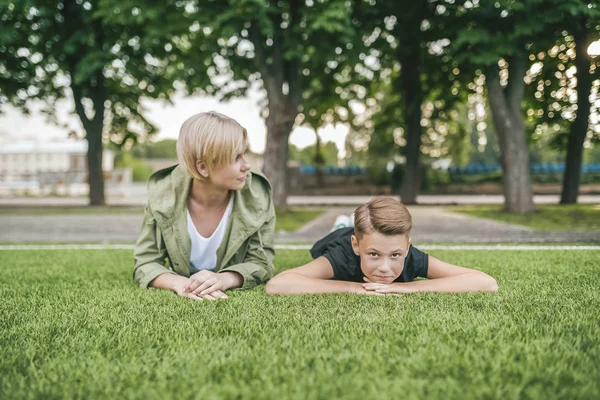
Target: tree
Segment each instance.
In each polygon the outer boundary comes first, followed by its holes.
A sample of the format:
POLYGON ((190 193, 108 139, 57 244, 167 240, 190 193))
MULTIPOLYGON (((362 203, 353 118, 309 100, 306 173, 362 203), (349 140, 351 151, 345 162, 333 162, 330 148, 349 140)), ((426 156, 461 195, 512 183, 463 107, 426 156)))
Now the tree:
MULTIPOLYGON (((139 29, 144 24, 130 25, 119 21, 120 8, 114 8, 107 2, 68 0, 56 2, 27 0, 16 2, 1 0, 0 5, 0 17, 3 27, 0 34, 0 103, 8 102, 27 113, 30 99, 39 99, 46 103, 45 113, 56 123, 55 105, 58 100, 67 98, 73 101, 75 114, 79 117, 88 143, 87 161, 90 205, 103 205, 105 201, 102 165, 103 143, 105 139, 124 145, 134 143, 139 135, 151 135, 156 129, 145 119, 140 101, 140 97, 165 98, 172 88, 166 69, 167 63, 149 56, 146 50, 154 45, 155 40, 139 29)), ((164 6, 157 5, 135 11, 133 17, 140 19, 162 19, 164 6)), ((170 29, 169 21, 163 20, 164 29, 170 29)), ((159 35, 166 36, 164 30, 159 35)))
POLYGON ((568 139, 565 167, 563 182, 560 204, 573 204, 577 202, 581 175, 581 169, 583 158, 583 147, 588 131, 590 111, 591 104, 589 98, 592 87, 593 76, 590 70, 591 66, 590 57, 587 50, 592 41, 598 39, 598 23, 600 23, 600 11, 598 4, 585 1, 572 0, 565 2, 561 2, 561 6, 566 8, 568 25, 567 31, 572 34, 574 39, 576 56, 575 60, 577 75, 577 115, 570 128, 568 139))
POLYGON ((462 5, 457 6, 463 14, 462 28, 453 44, 455 55, 463 62, 481 66, 485 75, 488 98, 501 153, 501 162, 504 178, 505 210, 509 212, 527 213, 535 210, 529 171, 529 156, 523 106, 525 87, 524 77, 529 68, 528 59, 529 51, 547 35, 552 32, 551 26, 561 19, 561 13, 546 0, 530 0, 526 1, 506 0, 505 1, 469 3, 469 9, 462 5))
MULTIPOLYGON (((405 204, 414 204, 420 189, 422 152, 425 148, 430 149, 423 141, 433 130, 434 120, 451 120, 450 110, 460 101, 465 101, 463 87, 468 73, 459 75, 454 61, 446 55, 445 47, 456 31, 455 16, 448 12, 444 1, 416 2, 412 1, 392 2, 378 2, 374 5, 369 1, 361 1, 357 7, 353 21, 364 42, 366 49, 359 59, 358 68, 371 70, 375 79, 364 84, 367 99, 364 104, 373 110, 367 129, 359 127, 364 132, 361 136, 370 138, 369 149, 380 156, 398 148, 406 160, 400 190, 400 197, 405 204)), ((434 149, 433 154, 439 153, 434 149)))
POLYGON ((334 73, 346 47, 352 40, 350 17, 352 2, 347 0, 315 1, 294 0, 274 2, 263 0, 236 0, 218 1, 203 0, 188 2, 184 17, 191 22, 190 33, 186 36, 189 47, 186 55, 182 58, 183 70, 194 68, 195 72, 185 80, 189 93, 201 92, 215 94, 222 99, 245 95, 253 84, 264 90, 265 100, 263 116, 266 120, 267 136, 263 170, 272 183, 274 203, 278 206, 285 206, 287 197, 287 168, 289 135, 302 108, 302 103, 309 98, 311 85, 323 77, 334 73))

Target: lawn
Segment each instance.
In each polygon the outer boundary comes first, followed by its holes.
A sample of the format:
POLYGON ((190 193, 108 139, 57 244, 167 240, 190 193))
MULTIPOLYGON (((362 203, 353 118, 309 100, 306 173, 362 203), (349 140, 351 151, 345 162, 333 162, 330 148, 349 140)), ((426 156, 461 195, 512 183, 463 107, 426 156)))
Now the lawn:
MULTIPOLYGON (((0 208, 0 216, 51 216, 74 215, 113 215, 117 214, 134 215, 142 215, 144 211, 142 207, 128 206, 106 206, 102 207, 92 206, 32 207, 20 207, 5 206, 0 208)), ((277 218, 276 225, 276 231, 284 231, 293 232, 320 215, 324 212, 322 209, 299 208, 276 209, 277 218)))
POLYGON ((507 223, 526 226, 539 231, 585 231, 600 230, 600 205, 588 204, 580 204, 576 205, 536 205, 536 212, 529 214, 513 214, 504 212, 501 206, 466 206, 448 207, 447 210, 461 213, 481 218, 496 220, 507 223))
MULTIPOLYGON (((434 256, 469 267, 479 267, 499 280, 500 290, 497 294, 437 295, 429 294, 383 297, 348 295, 326 295, 287 297, 266 297, 263 286, 247 292, 232 291, 228 300, 216 302, 195 302, 160 290, 140 290, 130 283, 132 252, 123 250, 0 251, 0 399, 50 398, 223 398, 300 399, 327 398, 480 399, 484 398, 579 399, 600 398, 600 268, 598 251, 431 251, 434 256)), ((309 260, 307 251, 280 250, 277 255, 278 269, 289 268, 309 260)))

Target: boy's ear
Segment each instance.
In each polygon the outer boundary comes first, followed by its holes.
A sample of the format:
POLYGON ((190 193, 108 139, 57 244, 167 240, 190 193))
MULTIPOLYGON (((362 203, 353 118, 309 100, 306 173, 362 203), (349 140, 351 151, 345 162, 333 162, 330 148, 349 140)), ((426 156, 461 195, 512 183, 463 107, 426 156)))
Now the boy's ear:
POLYGON ((205 162, 201 161, 202 160, 197 160, 196 163, 196 169, 199 174, 205 179, 209 177, 209 172, 205 162))
POLYGON ((354 235, 352 235, 351 238, 352 249, 357 256, 360 254, 359 249, 359 245, 357 237, 354 235))

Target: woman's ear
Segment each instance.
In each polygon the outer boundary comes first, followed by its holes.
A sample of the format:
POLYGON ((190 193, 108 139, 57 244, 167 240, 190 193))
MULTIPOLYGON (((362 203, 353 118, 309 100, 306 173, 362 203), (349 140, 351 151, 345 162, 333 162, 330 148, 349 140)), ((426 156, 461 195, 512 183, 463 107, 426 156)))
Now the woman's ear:
POLYGON ((352 248, 355 254, 358 256, 360 255, 359 249, 359 245, 357 237, 354 235, 352 235, 351 238, 351 242, 352 248))
POLYGON ((197 160, 196 163, 196 169, 199 175, 206 179, 207 178, 209 177, 209 173, 208 169, 206 165, 207 164, 200 160, 197 160))

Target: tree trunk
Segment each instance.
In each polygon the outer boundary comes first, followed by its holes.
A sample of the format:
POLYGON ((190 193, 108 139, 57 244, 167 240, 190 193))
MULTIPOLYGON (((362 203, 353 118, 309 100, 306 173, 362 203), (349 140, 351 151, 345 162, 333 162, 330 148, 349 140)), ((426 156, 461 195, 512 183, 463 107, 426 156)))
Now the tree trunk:
POLYGON ((322 152, 321 139, 317 132, 317 129, 313 128, 315 130, 316 136, 315 156, 314 160, 316 167, 316 174, 317 188, 321 189, 325 187, 323 171, 324 163, 324 157, 322 152))
MULTIPOLYGON (((88 131, 86 137, 88 143, 87 160, 89 191, 89 204, 93 206, 101 206, 105 205, 104 178, 102 164, 103 154, 102 131, 103 125, 93 121, 91 131, 88 131)), ((97 112, 102 112, 102 110, 98 110, 97 112)))
POLYGON ((577 89, 577 114, 575 119, 570 128, 568 140, 562 191, 561 195, 560 204, 573 204, 577 203, 580 182, 583 150, 583 146, 588 129, 588 124, 590 112, 590 102, 589 97, 592 86, 592 78, 589 71, 590 65, 590 58, 587 52, 587 47, 589 43, 588 33, 584 30, 583 32, 575 32, 574 36, 576 47, 577 89))
POLYGON ((505 211, 516 213, 526 213, 535 211, 529 169, 529 154, 526 137, 525 126, 521 111, 521 103, 523 98, 524 88, 525 61, 524 56, 520 55, 510 60, 509 68, 510 82, 505 90, 501 87, 497 65, 492 65, 486 68, 486 83, 488 90, 488 96, 494 124, 498 136, 501 152, 501 162, 503 171, 505 206, 505 211))
POLYGON ((421 105, 423 100, 423 96, 420 79, 420 50, 417 45, 411 52, 400 58, 401 64, 401 75, 399 79, 399 84, 403 99, 404 105, 404 119, 406 130, 406 145, 405 149, 406 161, 399 193, 401 200, 404 204, 416 204, 420 186, 420 168, 419 164, 422 128, 421 125, 421 105))
POLYGON ((78 115, 86 132, 86 139, 88 143, 87 158, 88 185, 89 187, 89 205, 96 206, 105 205, 104 182, 104 177, 102 168, 103 146, 102 140, 104 109, 104 88, 95 88, 97 97, 94 102, 95 108, 95 114, 92 119, 88 118, 85 112, 82 102, 83 95, 79 85, 72 83, 71 87, 73 94, 76 112, 78 115))
POLYGON ((273 189, 273 200, 276 207, 285 207, 287 204, 287 195, 289 191, 288 183, 287 164, 289 152, 289 136, 293 127, 297 113, 297 107, 285 100, 281 101, 275 101, 269 97, 269 114, 266 120, 267 132, 267 138, 264 159, 263 171, 269 179, 273 189))

